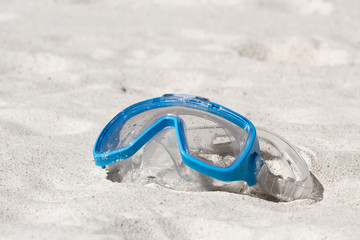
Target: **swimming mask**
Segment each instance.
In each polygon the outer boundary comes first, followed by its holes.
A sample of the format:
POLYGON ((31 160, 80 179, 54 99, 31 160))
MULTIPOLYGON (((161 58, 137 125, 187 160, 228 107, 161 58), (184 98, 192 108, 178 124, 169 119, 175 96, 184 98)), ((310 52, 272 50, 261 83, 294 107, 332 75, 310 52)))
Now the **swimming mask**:
POLYGON ((143 149, 143 156, 150 161, 156 161, 156 151, 160 148, 168 154, 179 176, 186 181, 191 181, 192 177, 191 169, 210 177, 222 181, 245 181, 250 186, 257 184, 267 193, 285 201, 308 198, 312 192, 313 184, 306 162, 302 159, 292 145, 288 143, 285 139, 274 133, 264 129, 255 129, 254 125, 245 117, 225 107, 210 101, 206 98, 196 96, 176 94, 166 94, 161 97, 151 99, 137 103, 125 109, 113 118, 104 128, 96 141, 93 152, 96 165, 103 167, 131 158, 138 150, 143 149), (276 150, 272 156, 281 160, 279 167, 291 173, 286 177, 274 174, 266 163, 260 153, 259 140, 263 142, 265 147, 269 146, 276 150))

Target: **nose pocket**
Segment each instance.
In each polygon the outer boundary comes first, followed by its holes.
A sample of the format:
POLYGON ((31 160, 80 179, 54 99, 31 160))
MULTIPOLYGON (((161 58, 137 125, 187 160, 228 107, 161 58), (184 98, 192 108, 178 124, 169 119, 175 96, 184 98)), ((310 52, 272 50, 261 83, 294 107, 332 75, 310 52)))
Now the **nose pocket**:
POLYGON ((187 180, 191 180, 194 175, 194 171, 183 162, 180 154, 175 128, 173 127, 166 127, 160 132, 151 139, 144 147, 142 158, 143 168, 147 173, 148 177, 161 178, 159 179, 169 178, 173 178, 178 174, 182 179, 187 180))

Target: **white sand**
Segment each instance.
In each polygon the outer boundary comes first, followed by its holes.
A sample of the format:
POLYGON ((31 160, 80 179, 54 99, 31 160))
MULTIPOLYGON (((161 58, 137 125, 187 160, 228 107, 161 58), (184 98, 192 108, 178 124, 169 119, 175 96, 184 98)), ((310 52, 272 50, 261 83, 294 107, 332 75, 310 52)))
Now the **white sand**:
POLYGON ((360 9, 360 3, 356 1, 295 0, 247 1, 159 0, 141 1, 93 0, 0 1, 0 239, 282 239, 360 239, 360 9), (226 192, 203 192, 175 191, 153 184, 114 183, 106 179, 106 172, 95 166, 92 157, 93 144, 101 130, 112 117, 130 104, 149 98, 158 96, 168 92, 179 92, 203 96, 237 111, 249 118, 255 125, 269 128, 282 135, 302 150, 301 154, 309 163, 310 169, 325 189, 322 201, 302 200, 286 203, 268 201, 260 198, 226 192))

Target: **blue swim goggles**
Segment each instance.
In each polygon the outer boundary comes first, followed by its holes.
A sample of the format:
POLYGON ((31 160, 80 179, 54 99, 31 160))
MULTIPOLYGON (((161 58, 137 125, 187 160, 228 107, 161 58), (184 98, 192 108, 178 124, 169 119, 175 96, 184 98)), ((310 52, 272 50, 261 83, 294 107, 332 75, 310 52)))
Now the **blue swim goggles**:
POLYGON ((103 167, 131 157, 143 147, 156 143, 166 150, 171 157, 178 173, 183 179, 187 180, 191 178, 186 170, 185 165, 207 176, 223 181, 246 181, 250 187, 258 182, 267 193, 286 201, 302 198, 309 198, 313 185, 306 162, 299 156, 292 146, 279 136, 266 130, 258 129, 258 134, 253 124, 243 116, 227 108, 212 102, 205 98, 188 95, 166 94, 161 97, 147 100, 133 105, 125 109, 112 119, 102 131, 96 142, 93 152, 96 165, 103 167), (285 166, 294 172, 293 177, 284 178, 273 174, 264 162, 264 158, 260 154, 259 142, 258 138, 273 146, 280 152, 279 156, 284 159, 285 166))

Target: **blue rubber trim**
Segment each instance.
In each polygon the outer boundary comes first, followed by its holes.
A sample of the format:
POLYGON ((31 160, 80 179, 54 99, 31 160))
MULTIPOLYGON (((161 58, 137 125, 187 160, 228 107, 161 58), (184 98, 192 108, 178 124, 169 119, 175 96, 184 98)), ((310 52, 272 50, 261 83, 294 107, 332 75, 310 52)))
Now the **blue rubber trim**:
POLYGON ((185 164, 197 171, 211 177, 224 181, 233 181, 242 180, 247 182, 250 186, 256 184, 256 160, 260 152, 255 128, 249 120, 237 113, 216 103, 211 102, 204 98, 195 97, 188 99, 178 98, 165 95, 163 97, 147 100, 133 105, 125 109, 116 116, 108 123, 99 136, 95 144, 93 152, 96 165, 104 167, 105 166, 130 157, 133 155, 154 136, 166 127, 175 127, 181 157, 185 164), (176 116, 165 116, 159 119, 135 139, 127 146, 123 148, 109 152, 101 153, 99 150, 103 142, 106 142, 107 133, 110 129, 118 124, 124 123, 133 116, 148 110, 168 106, 181 106, 193 108, 209 112, 222 117, 245 129, 249 134, 244 147, 232 165, 226 168, 222 168, 211 165, 204 162, 191 155, 188 149, 182 119, 176 116))

